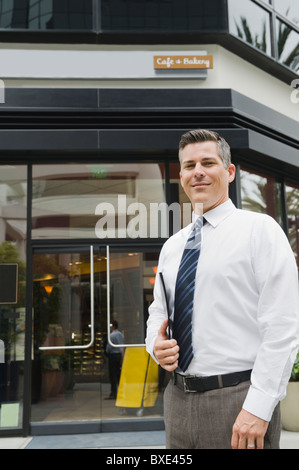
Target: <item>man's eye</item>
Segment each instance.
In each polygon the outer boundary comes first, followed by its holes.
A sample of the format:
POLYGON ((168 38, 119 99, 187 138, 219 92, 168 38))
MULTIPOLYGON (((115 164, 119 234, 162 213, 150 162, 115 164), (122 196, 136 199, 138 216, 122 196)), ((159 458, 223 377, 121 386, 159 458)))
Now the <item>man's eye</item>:
POLYGON ((185 169, 189 169, 194 168, 194 164, 189 164, 185 166, 185 169))

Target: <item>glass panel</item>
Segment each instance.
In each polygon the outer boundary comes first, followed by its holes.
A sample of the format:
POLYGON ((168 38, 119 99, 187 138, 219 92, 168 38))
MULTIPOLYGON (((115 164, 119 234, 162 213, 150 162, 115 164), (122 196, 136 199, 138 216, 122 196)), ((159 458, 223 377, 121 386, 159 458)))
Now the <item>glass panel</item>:
POLYGON ((277 11, 288 19, 296 24, 299 24, 299 5, 298 0, 275 0, 274 8, 277 11))
POLYGON ((26 282, 26 243, 27 168, 23 166, 0 165, 0 273, 1 278, 0 295, 0 429, 21 427, 22 423, 24 355, 25 333, 26 282))
POLYGON ((101 25, 103 31, 129 31, 133 30, 148 31, 189 31, 212 30, 221 30, 225 28, 225 6, 222 0, 194 0, 161 0, 101 0, 101 25))
POLYGON ((283 64, 289 67, 295 71, 295 72, 299 72, 299 34, 284 23, 280 21, 277 21, 277 31, 278 51, 279 61, 283 64))
POLYGON ((0 0, 0 27, 3 28, 10 28, 12 23, 12 19, 13 11, 11 0, 0 0))
MULTIPOLYGON (((115 419, 131 416, 162 416, 162 402, 161 395, 167 375, 163 375, 154 361, 150 359, 144 347, 111 348, 107 347, 107 294, 105 253, 94 252, 95 296, 95 340, 92 346, 86 349, 64 350, 39 350, 40 346, 79 345, 90 343, 90 276, 89 251, 73 251, 67 250, 51 253, 47 251, 34 254, 33 261, 34 273, 33 288, 34 324, 34 348, 32 366, 33 387, 32 396, 32 421, 65 421, 115 419)), ((111 258, 110 264, 112 284, 111 289, 111 322, 117 321, 111 329, 111 341, 115 343, 115 336, 122 334, 125 343, 138 341, 144 343, 148 307, 153 299, 152 295, 154 279, 158 260, 158 253, 122 251, 109 254, 111 258), (115 334, 115 326, 119 333, 115 334)))
POLYGON ((288 183, 290 184, 286 184, 287 212, 288 210, 288 231, 290 243, 295 254, 297 264, 299 269, 299 185, 288 183))
POLYGON ((49 29, 78 30, 92 30, 92 0, 13 0, 0 0, 0 28, 16 29, 45 30, 49 29))
POLYGON ((145 328, 147 317, 147 310, 151 296, 155 275, 157 268, 157 253, 146 254, 131 251, 133 252, 110 253, 110 295, 111 317, 116 320, 122 326, 124 335, 124 340, 126 344, 144 344, 145 334, 145 328), (139 269, 142 265, 142 270, 139 269))
POLYGON ((282 208, 282 204, 281 185, 272 177, 267 175, 242 168, 240 171, 241 195, 243 209, 267 214, 271 216, 283 227, 282 208))
POLYGON ((170 190, 171 194, 170 195, 171 203, 179 203, 181 208, 181 227, 187 226, 192 220, 192 206, 186 194, 181 185, 179 174, 180 170, 180 163, 171 163, 170 166, 170 190))
POLYGON ((271 55, 270 18, 269 13, 261 7, 249 0, 229 0, 229 29, 232 34, 245 41, 266 54, 271 55))
POLYGON ((159 204, 164 202, 164 165, 153 164, 69 164, 67 165, 34 165, 33 170, 33 194, 32 209, 33 213, 32 230, 33 238, 117 238, 145 238, 154 235, 159 236, 159 229, 154 226, 150 216, 151 204, 159 204))
MULTIPOLYGON (((74 389, 74 383, 80 382, 80 378, 90 374, 94 379, 99 378, 101 371, 100 365, 103 360, 103 332, 98 328, 95 342, 90 348, 83 351, 79 350, 52 350, 41 351, 39 347, 51 347, 90 344, 90 253, 74 253, 64 252, 51 254, 35 254, 33 258, 33 301, 34 323, 34 352, 32 364, 32 398, 34 405, 32 409, 33 420, 42 421, 47 418, 51 421, 56 419, 56 408, 60 409, 64 399, 71 397, 74 389), (57 400, 52 406, 46 405, 53 400, 57 400)), ((99 288, 94 295, 95 305, 99 306, 99 288)))

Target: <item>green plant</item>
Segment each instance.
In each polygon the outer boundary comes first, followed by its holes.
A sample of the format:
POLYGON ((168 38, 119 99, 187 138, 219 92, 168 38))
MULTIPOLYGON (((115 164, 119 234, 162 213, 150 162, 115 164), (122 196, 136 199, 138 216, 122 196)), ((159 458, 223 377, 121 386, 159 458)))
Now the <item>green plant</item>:
MULTIPOLYGON (((289 39, 295 31, 287 25, 279 21, 279 26, 277 34, 277 40, 278 58, 280 62, 297 72, 299 69, 299 43, 292 45, 293 49, 289 50, 289 39), (284 52, 286 52, 287 56, 283 58, 284 52)), ((255 34, 254 37, 252 33, 246 17, 241 16, 239 25, 235 19, 235 24, 238 37, 265 53, 267 53, 267 36, 266 23, 262 22, 262 30, 260 34, 255 34)), ((288 16, 289 8, 284 16, 288 16)))
POLYGON ((291 375, 290 381, 299 381, 299 351, 298 351, 295 362, 294 362, 292 370, 291 375))

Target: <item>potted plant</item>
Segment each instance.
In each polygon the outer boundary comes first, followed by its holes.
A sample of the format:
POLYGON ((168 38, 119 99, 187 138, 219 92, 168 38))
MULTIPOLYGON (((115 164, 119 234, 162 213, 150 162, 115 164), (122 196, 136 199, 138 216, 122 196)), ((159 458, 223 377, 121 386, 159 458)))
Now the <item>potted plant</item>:
POLYGON ((281 420, 283 429, 288 431, 299 432, 299 350, 293 366, 291 375, 290 380, 287 387, 287 393, 286 397, 282 400, 281 405, 281 420))

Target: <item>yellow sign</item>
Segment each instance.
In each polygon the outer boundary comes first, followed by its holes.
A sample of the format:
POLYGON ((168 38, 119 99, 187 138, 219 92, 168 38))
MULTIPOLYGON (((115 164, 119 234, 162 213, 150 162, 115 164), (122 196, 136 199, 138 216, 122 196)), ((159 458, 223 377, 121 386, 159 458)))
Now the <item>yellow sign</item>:
POLYGON ((154 56, 154 69, 156 70, 189 69, 209 69, 213 68, 213 55, 181 55, 177 56, 167 55, 162 55, 160 56, 154 56))

